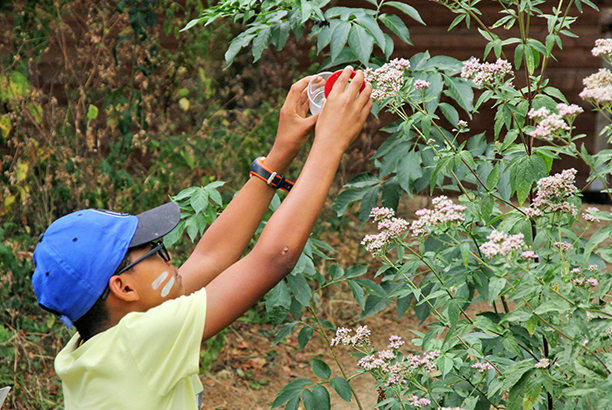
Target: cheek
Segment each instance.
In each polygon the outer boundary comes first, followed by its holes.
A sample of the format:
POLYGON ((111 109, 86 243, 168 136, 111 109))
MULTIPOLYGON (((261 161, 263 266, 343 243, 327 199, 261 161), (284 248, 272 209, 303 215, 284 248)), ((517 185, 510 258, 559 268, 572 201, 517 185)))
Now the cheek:
POLYGON ((160 293, 163 298, 167 297, 174 285, 175 281, 175 277, 171 276, 169 280, 164 284, 169 275, 170 275, 168 271, 164 271, 153 281, 151 285, 153 290, 157 290, 160 289, 160 293))

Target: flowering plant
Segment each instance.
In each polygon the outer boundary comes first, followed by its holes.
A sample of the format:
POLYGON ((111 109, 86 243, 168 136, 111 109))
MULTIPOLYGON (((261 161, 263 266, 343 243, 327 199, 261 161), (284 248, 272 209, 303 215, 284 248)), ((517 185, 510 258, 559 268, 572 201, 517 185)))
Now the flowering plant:
MULTIPOLYGON (((331 368, 322 360, 314 359, 312 368, 317 380, 299 379, 282 388, 272 406, 330 409, 327 384, 344 399, 362 405, 351 385, 352 378, 370 373, 376 380, 378 409, 578 409, 609 408, 612 401, 612 342, 612 310, 609 305, 611 284, 606 265, 612 262, 612 250, 603 244, 612 231, 609 224, 590 234, 593 222, 612 222, 612 214, 591 207, 581 214, 581 190, 598 179, 607 195, 612 151, 589 152, 575 132, 575 119, 585 108, 569 102, 560 90, 550 85, 545 71, 576 19, 569 11, 596 6, 589 0, 560 0, 553 6, 541 0, 498 1, 501 18, 490 25, 481 21, 480 0, 433 0, 457 15, 450 28, 464 22, 469 29, 474 24, 488 43, 482 57, 463 61, 422 52, 407 59, 398 58, 384 64, 369 62, 364 74, 374 87, 375 113, 387 111, 399 118, 383 130, 390 134, 373 157, 376 172, 357 175, 336 199, 333 208, 341 217, 354 202, 360 202, 359 215, 363 223, 372 218, 379 232, 364 237, 362 243, 379 266, 374 280, 360 278, 368 270, 364 265, 343 270, 335 264, 323 275, 312 266, 308 270, 320 289, 336 283, 347 283, 363 311, 362 317, 378 313, 393 302, 401 318, 411 307, 422 324, 428 318, 428 331, 406 330, 413 337, 411 346, 395 334, 386 349, 374 350, 365 327, 353 331, 319 319, 311 298, 311 288, 292 275, 287 282, 300 306, 293 315, 297 319, 280 327, 277 342, 298 326, 300 347, 316 332, 328 343, 341 375, 332 378, 331 368), (410 222, 395 215, 403 195, 426 191, 440 194, 410 222), (487 134, 472 134, 468 124, 484 109, 496 110, 495 125, 487 134), (552 169, 568 156, 581 160, 590 171, 584 187, 577 187, 576 169, 552 169), (336 358, 346 347, 356 350, 359 371, 351 377, 336 358), (540 38, 529 37, 531 22, 537 18, 546 20, 546 34, 540 38), (518 27, 518 37, 498 36, 498 30, 518 27), (301 315, 305 305, 312 317, 301 315), (326 334, 336 328, 335 338, 326 334)), ((612 71, 603 69, 585 79, 581 99, 612 120, 612 71)), ((612 40, 598 40, 592 54, 612 63, 612 40)), ((328 16, 353 21, 350 7, 328 16)), ((402 9, 401 3, 372 0, 377 17, 383 3, 402 9)), ((293 299, 285 284, 272 300, 284 294, 286 307, 293 299)), ((319 52, 329 44, 321 31, 319 52)), ((364 36, 378 37, 373 27, 364 36)), ((341 55, 336 47, 332 57, 341 55)))

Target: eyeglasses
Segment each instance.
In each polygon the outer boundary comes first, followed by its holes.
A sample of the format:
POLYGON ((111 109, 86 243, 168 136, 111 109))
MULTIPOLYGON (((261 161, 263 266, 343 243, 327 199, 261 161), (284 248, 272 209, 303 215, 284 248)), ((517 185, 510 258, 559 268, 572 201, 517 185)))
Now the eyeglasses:
MULTIPOLYGON (((119 275, 133 268, 137 264, 141 262, 147 258, 157 253, 164 261, 169 262, 171 261, 171 257, 167 249, 162 241, 158 242, 151 242, 152 249, 136 260, 137 261, 132 262, 117 272, 112 276, 119 275)), ((107 286, 100 299, 104 300, 109 296, 110 288, 107 283, 107 286)))

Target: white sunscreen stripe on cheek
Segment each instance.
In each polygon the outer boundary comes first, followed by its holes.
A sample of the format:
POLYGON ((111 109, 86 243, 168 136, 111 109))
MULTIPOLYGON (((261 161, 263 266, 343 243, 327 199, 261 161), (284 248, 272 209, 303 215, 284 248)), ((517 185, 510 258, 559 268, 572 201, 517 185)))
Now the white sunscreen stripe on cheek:
POLYGON ((169 275, 168 271, 164 271, 152 284, 152 286, 153 290, 157 290, 163 282, 168 276, 169 275))
POLYGON ((162 288, 161 295, 162 297, 166 297, 169 293, 174 284, 175 280, 175 276, 171 277, 167 284, 162 288))

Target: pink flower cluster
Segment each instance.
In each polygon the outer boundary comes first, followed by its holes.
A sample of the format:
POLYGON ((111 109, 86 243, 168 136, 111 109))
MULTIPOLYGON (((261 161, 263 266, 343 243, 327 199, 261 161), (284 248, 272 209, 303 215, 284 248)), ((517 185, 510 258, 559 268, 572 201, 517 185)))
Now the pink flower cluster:
POLYGON ((422 80, 415 80, 413 84, 416 89, 419 90, 423 90, 428 88, 431 86, 430 82, 429 82, 422 80))
POLYGON ((593 277, 589 278, 575 278, 571 279, 571 281, 574 285, 583 287, 584 286, 594 287, 598 286, 599 283, 597 279, 593 277))
POLYGON ((371 331, 365 326, 359 326, 355 331, 355 335, 351 336, 352 329, 345 328, 341 327, 337 329, 335 337, 331 341, 332 346, 342 345, 353 346, 366 346, 371 344, 370 339, 371 331))
POLYGON ((522 250, 525 246, 524 235, 521 233, 513 235, 509 235, 506 233, 493 229, 491 233, 487 237, 488 241, 483 243, 480 247, 480 249, 486 257, 491 258, 497 255, 505 256, 515 251, 522 250))
POLYGON ((559 114, 552 114, 545 106, 537 110, 531 109, 528 114, 529 118, 534 119, 537 121, 536 129, 529 134, 533 137, 538 138, 548 141, 552 141, 553 137, 558 135, 564 131, 570 130, 570 127, 563 118, 562 112, 565 116, 576 115, 583 110, 575 104, 571 106, 564 104, 559 104, 557 107, 559 114))
POLYGON ((391 335, 389 339, 389 346, 388 344, 389 349, 393 349, 397 350, 398 349, 403 345, 405 344, 404 340, 399 336, 395 335, 391 335))
POLYGON ((594 207, 589 207, 585 210, 588 211, 584 213, 582 213, 582 216, 586 221, 591 222, 600 222, 600 219, 599 219, 595 216, 593 214, 587 212, 598 212, 599 211, 598 208, 594 207))
POLYGON ((599 105, 605 105, 612 102, 612 72, 606 68, 602 68, 598 72, 587 77, 583 80, 583 84, 585 87, 579 95, 582 98, 589 101, 594 104, 599 105))
POLYGON ((465 221, 465 217, 463 213, 466 209, 466 207, 462 205, 457 205, 445 196, 440 196, 433 199, 431 203, 435 206, 433 210, 427 209, 422 209, 415 212, 415 213, 419 218, 413 221, 410 228, 413 236, 429 233, 429 228, 438 226, 444 223, 451 222, 461 222, 465 221))
POLYGON ((594 57, 598 57, 602 56, 605 57, 609 57, 612 53, 612 39, 606 38, 608 39, 597 39, 595 42, 595 47, 591 51, 594 57))
POLYGON ((412 395, 408 397, 408 402, 413 406, 418 408, 427 406, 431 403, 429 399, 423 397, 422 399, 415 395, 412 395))
POLYGON ((524 251, 521 256, 526 259, 531 259, 535 260, 538 259, 539 256, 532 251, 530 250, 526 251, 524 251))
POLYGON ((577 217, 578 211, 575 205, 568 203, 566 199, 578 193, 578 189, 575 185, 575 178, 577 171, 571 168, 551 176, 540 179, 537 183, 537 193, 531 207, 524 210, 528 218, 541 217, 545 211, 551 212, 570 213, 577 217))
POLYGON ((411 369, 425 368, 429 372, 435 371, 437 367, 436 362, 440 355, 440 350, 433 350, 425 353, 421 356, 417 355, 410 355, 406 358, 410 365, 411 369))
POLYGON ((476 363, 471 365, 471 367, 481 373, 485 373, 486 371, 494 369, 494 368, 490 363, 486 362, 481 362, 483 363, 476 363))
POLYGON ((572 244, 569 243, 564 241, 556 241, 558 242, 554 242, 553 245, 559 248, 563 251, 568 251, 572 248, 572 244))
POLYGON ((392 96, 398 96, 405 84, 404 71, 411 66, 409 60, 403 58, 399 59, 396 58, 390 61, 390 62, 375 70, 368 68, 364 71, 365 80, 373 85, 374 89, 372 93, 372 98, 376 101, 381 101, 392 96))
POLYGON ((409 227, 409 223, 403 219, 394 217, 395 214, 393 210, 389 208, 380 208, 376 207, 371 210, 370 216, 373 220, 374 223, 378 223, 377 227, 379 231, 379 234, 366 235, 362 241, 361 244, 365 246, 366 250, 375 256, 381 254, 386 246, 392 239, 400 237, 409 227))
POLYGON ((479 58, 473 58, 463 63, 463 69, 462 67, 461 78, 470 79, 478 86, 486 86, 502 80, 508 74, 512 73, 512 66, 507 60, 499 59, 494 63, 480 63, 479 58))

